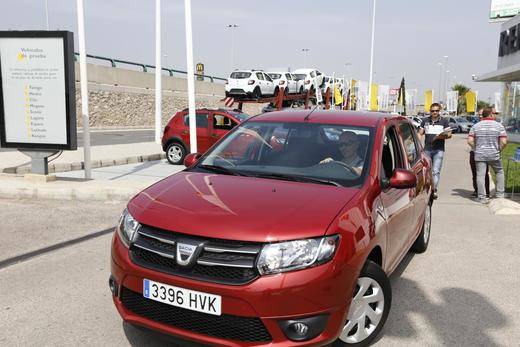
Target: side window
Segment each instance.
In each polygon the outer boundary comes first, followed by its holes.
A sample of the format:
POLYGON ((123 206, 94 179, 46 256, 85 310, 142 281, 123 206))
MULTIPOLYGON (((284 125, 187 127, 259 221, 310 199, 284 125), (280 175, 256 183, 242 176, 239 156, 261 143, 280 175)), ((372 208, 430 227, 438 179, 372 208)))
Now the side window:
POLYGON ((291 81, 292 80, 292 76, 291 75, 287 73, 288 74, 285 74, 286 77, 288 81, 291 81))
MULTIPOLYGON (((196 114, 196 127, 199 128, 207 128, 208 126, 208 114, 196 114)), ((186 114, 184 117, 184 124, 189 127, 189 114, 186 114)))
POLYGON ((317 76, 323 75, 322 74, 320 71, 316 70, 316 72, 317 76))
POLYGON ((270 76, 266 74, 264 74, 265 78, 265 80, 272 82, 272 80, 270 76))
POLYGON ((226 116, 218 114, 214 114, 213 119, 213 127, 214 129, 225 130, 229 130, 233 129, 236 125, 236 123, 230 118, 226 116))
POLYGON ((259 80, 264 80, 263 74, 261 72, 257 72, 256 75, 259 80))
POLYGON ((310 75, 312 78, 316 77, 316 75, 315 71, 311 71, 310 74, 310 75))
POLYGON ((392 127, 386 132, 384 140, 383 145, 381 169, 381 175, 383 179, 390 179, 393 175, 395 168, 403 168, 401 157, 399 144, 397 138, 395 129, 392 127))
POLYGON ((413 135, 413 130, 412 130, 410 125, 405 123, 401 123, 400 128, 407 158, 408 158, 409 163, 414 163, 418 156, 417 153, 416 143, 415 143, 413 135))

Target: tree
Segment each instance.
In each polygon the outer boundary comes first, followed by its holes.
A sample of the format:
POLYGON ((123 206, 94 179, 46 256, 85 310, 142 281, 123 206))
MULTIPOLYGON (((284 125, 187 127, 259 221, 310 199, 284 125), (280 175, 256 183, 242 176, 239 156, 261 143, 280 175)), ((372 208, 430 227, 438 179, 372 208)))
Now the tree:
POLYGON ((466 100, 465 96, 467 92, 471 91, 472 90, 468 87, 462 84, 456 84, 452 87, 452 91, 458 91, 458 99, 457 114, 461 115, 459 114, 467 113, 466 100))
POLYGON ((477 110, 482 110, 484 108, 493 106, 491 104, 487 102, 482 100, 478 100, 477 103, 477 110))

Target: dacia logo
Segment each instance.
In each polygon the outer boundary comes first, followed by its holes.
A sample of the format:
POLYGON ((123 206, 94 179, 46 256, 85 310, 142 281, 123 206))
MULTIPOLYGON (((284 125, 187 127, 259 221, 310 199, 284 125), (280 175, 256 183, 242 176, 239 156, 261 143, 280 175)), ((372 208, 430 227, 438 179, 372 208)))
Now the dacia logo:
POLYGON ((202 250, 203 243, 195 241, 189 240, 181 240, 177 242, 176 253, 176 261, 178 265, 187 267, 192 266, 196 263, 196 261, 202 250))

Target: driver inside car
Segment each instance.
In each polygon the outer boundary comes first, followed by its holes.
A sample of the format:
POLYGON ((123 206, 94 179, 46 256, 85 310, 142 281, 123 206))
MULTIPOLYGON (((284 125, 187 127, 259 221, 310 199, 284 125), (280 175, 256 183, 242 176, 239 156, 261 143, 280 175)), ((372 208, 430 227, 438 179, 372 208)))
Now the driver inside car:
POLYGON ((322 160, 321 160, 319 164, 324 164, 336 161, 342 163, 351 168, 359 175, 360 175, 363 169, 364 160, 358 156, 359 139, 357 138, 357 134, 351 131, 345 131, 340 134, 338 142, 339 153, 341 154, 341 158, 338 160, 333 159, 332 157, 328 157, 322 160))

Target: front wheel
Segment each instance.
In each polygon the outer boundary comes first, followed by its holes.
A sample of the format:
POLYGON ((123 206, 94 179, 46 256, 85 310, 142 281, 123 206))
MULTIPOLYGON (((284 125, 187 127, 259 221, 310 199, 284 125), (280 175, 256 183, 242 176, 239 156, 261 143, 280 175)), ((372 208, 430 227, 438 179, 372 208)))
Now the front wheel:
POLYGON ((180 143, 176 142, 171 142, 168 146, 166 150, 166 157, 169 162, 174 165, 179 165, 183 163, 184 158, 186 154, 186 150, 184 148, 180 143))
POLYGON ((390 310, 392 297, 391 286, 388 278, 382 268, 372 261, 368 260, 363 267, 358 278, 345 324, 339 337, 333 344, 334 347, 346 347, 353 346, 358 347, 365 346, 369 346, 384 326, 390 310))
POLYGON ((411 250, 416 253, 423 253, 427 250, 429 242, 430 237, 431 225, 431 204, 428 204, 426 209, 424 213, 424 220, 422 228, 416 240, 412 246, 411 250))

